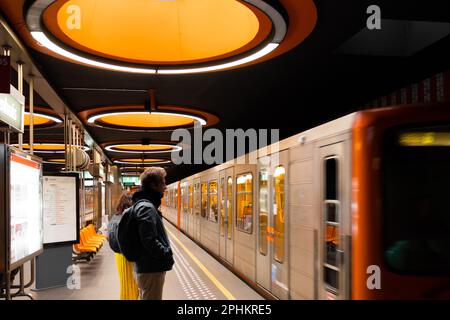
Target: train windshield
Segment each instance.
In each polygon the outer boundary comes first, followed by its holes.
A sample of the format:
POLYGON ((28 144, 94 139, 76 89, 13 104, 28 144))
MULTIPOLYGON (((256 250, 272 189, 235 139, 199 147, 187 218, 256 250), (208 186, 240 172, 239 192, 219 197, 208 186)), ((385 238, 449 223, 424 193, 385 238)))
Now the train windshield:
POLYGON ((382 163, 382 190, 384 253, 385 260, 390 268, 397 273, 419 275, 450 275, 450 128, 441 128, 425 128, 414 130, 398 130, 387 135, 384 143, 382 163))

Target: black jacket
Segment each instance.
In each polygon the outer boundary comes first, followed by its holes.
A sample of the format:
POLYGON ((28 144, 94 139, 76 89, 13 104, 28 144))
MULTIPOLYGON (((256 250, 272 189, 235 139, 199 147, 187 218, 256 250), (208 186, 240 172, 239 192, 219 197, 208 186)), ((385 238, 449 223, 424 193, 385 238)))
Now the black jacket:
POLYGON ((133 203, 140 202, 135 205, 133 212, 134 217, 137 222, 139 237, 142 245, 138 260, 135 263, 136 273, 147 273, 168 271, 172 269, 174 262, 169 240, 164 227, 161 212, 158 211, 161 201, 162 195, 154 191, 138 190, 133 196, 133 203), (149 201, 138 201, 144 199, 149 201), (147 202, 150 201, 154 206, 147 202))

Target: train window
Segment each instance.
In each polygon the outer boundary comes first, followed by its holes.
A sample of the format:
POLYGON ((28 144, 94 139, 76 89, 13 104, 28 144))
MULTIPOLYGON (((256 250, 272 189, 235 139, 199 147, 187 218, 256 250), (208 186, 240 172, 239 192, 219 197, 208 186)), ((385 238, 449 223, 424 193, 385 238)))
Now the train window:
POLYGON ((338 194, 338 187, 337 183, 338 179, 337 166, 337 159, 335 158, 329 158, 331 159, 327 159, 325 163, 326 177, 325 176, 326 181, 325 185, 326 191, 326 199, 329 200, 337 200, 338 194))
POLYGON ((193 187, 191 183, 188 188, 189 202, 189 213, 192 214, 193 204, 193 187))
POLYGON ((233 187, 233 181, 232 177, 228 177, 227 182, 227 225, 228 229, 227 236, 228 234, 228 239, 232 240, 232 220, 233 222, 232 215, 232 203, 233 195, 232 191, 233 187))
POLYGON ((217 180, 213 180, 209 182, 209 220, 215 222, 219 221, 218 220, 218 197, 217 180))
POLYGON ((180 198, 181 196, 180 200, 182 201, 180 201, 181 205, 181 210, 184 210, 185 209, 184 204, 184 186, 181 186, 180 191, 180 198))
POLYGON ((340 235, 339 230, 339 209, 340 205, 339 196, 339 181, 338 158, 334 156, 325 159, 324 168, 324 201, 323 205, 324 211, 323 215, 325 220, 324 239, 325 244, 324 257, 324 280, 326 285, 329 290, 336 294, 339 289, 339 275, 340 271, 339 266, 339 239, 340 235))
POLYGON ((220 236, 224 237, 225 233, 225 187, 225 179, 223 178, 221 178, 220 187, 220 236))
POLYGON ((194 186, 194 204, 195 214, 197 215, 199 214, 200 204, 200 193, 199 195, 200 188, 199 183, 195 183, 194 186))
POLYGON ((201 184, 201 215, 204 219, 206 217, 207 213, 207 183, 205 182, 201 184))
POLYGON ((328 203, 325 203, 326 216, 326 220, 332 222, 338 222, 338 203, 330 202, 326 202, 328 203))
POLYGON ((188 208, 188 200, 187 187, 186 185, 182 187, 181 191, 182 203, 182 207, 184 212, 187 212, 188 208))
POLYGON ((178 189, 175 189, 174 192, 174 208, 177 209, 178 207, 178 189))
POLYGON ((252 233, 253 209, 253 175, 250 173, 237 176, 236 183, 237 187, 236 198, 236 206, 237 210, 236 215, 236 227, 240 230, 248 233, 252 233))
POLYGON ((383 157, 381 161, 382 195, 382 210, 384 259, 392 271, 401 274, 421 276, 448 276, 450 272, 450 218, 448 200, 448 189, 450 178, 450 136, 448 127, 432 127, 415 130, 393 130, 386 135, 383 147, 383 157))
POLYGON ((172 191, 170 188, 168 191, 168 199, 167 206, 170 207, 172 206, 172 191))
POLYGON ((269 236, 267 232, 269 226, 268 221, 269 213, 268 215, 269 209, 269 196, 268 181, 269 183, 268 175, 268 171, 266 168, 262 168, 259 173, 259 250, 261 254, 266 255, 268 248, 268 238, 269 236))
POLYGON ((284 261, 285 255, 285 172, 286 174, 284 166, 280 166, 275 169, 274 174, 274 233, 274 259, 281 263, 284 261))

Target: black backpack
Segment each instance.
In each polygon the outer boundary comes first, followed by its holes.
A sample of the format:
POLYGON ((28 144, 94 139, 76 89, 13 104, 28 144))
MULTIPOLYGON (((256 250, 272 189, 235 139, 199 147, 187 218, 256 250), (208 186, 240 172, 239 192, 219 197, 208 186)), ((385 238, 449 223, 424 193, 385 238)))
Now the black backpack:
POLYGON ((137 202, 132 206, 124 211, 119 223, 118 228, 117 237, 120 250, 127 260, 131 262, 136 262, 140 256, 143 249, 139 236, 138 225, 133 212, 136 206, 142 202, 146 202, 152 206, 153 206, 150 201, 143 199, 137 202))
POLYGON ((120 246, 119 247, 117 232, 118 234, 118 227, 122 216, 117 214, 113 215, 108 225, 108 240, 110 248, 116 253, 121 253, 120 246))

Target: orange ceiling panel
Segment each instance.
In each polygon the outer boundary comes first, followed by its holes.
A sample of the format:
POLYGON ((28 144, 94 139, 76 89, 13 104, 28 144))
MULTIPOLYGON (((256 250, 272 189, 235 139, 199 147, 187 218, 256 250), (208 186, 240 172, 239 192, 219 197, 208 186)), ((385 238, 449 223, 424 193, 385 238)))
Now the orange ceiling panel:
POLYGON ((260 43, 270 32, 272 25, 270 19, 256 8, 235 0, 158 1, 138 0, 129 1, 91 0, 60 0, 53 3, 43 14, 44 22, 49 31, 68 44, 78 49, 113 59, 144 63, 185 63, 203 61, 234 53, 242 48, 253 47, 260 43))

